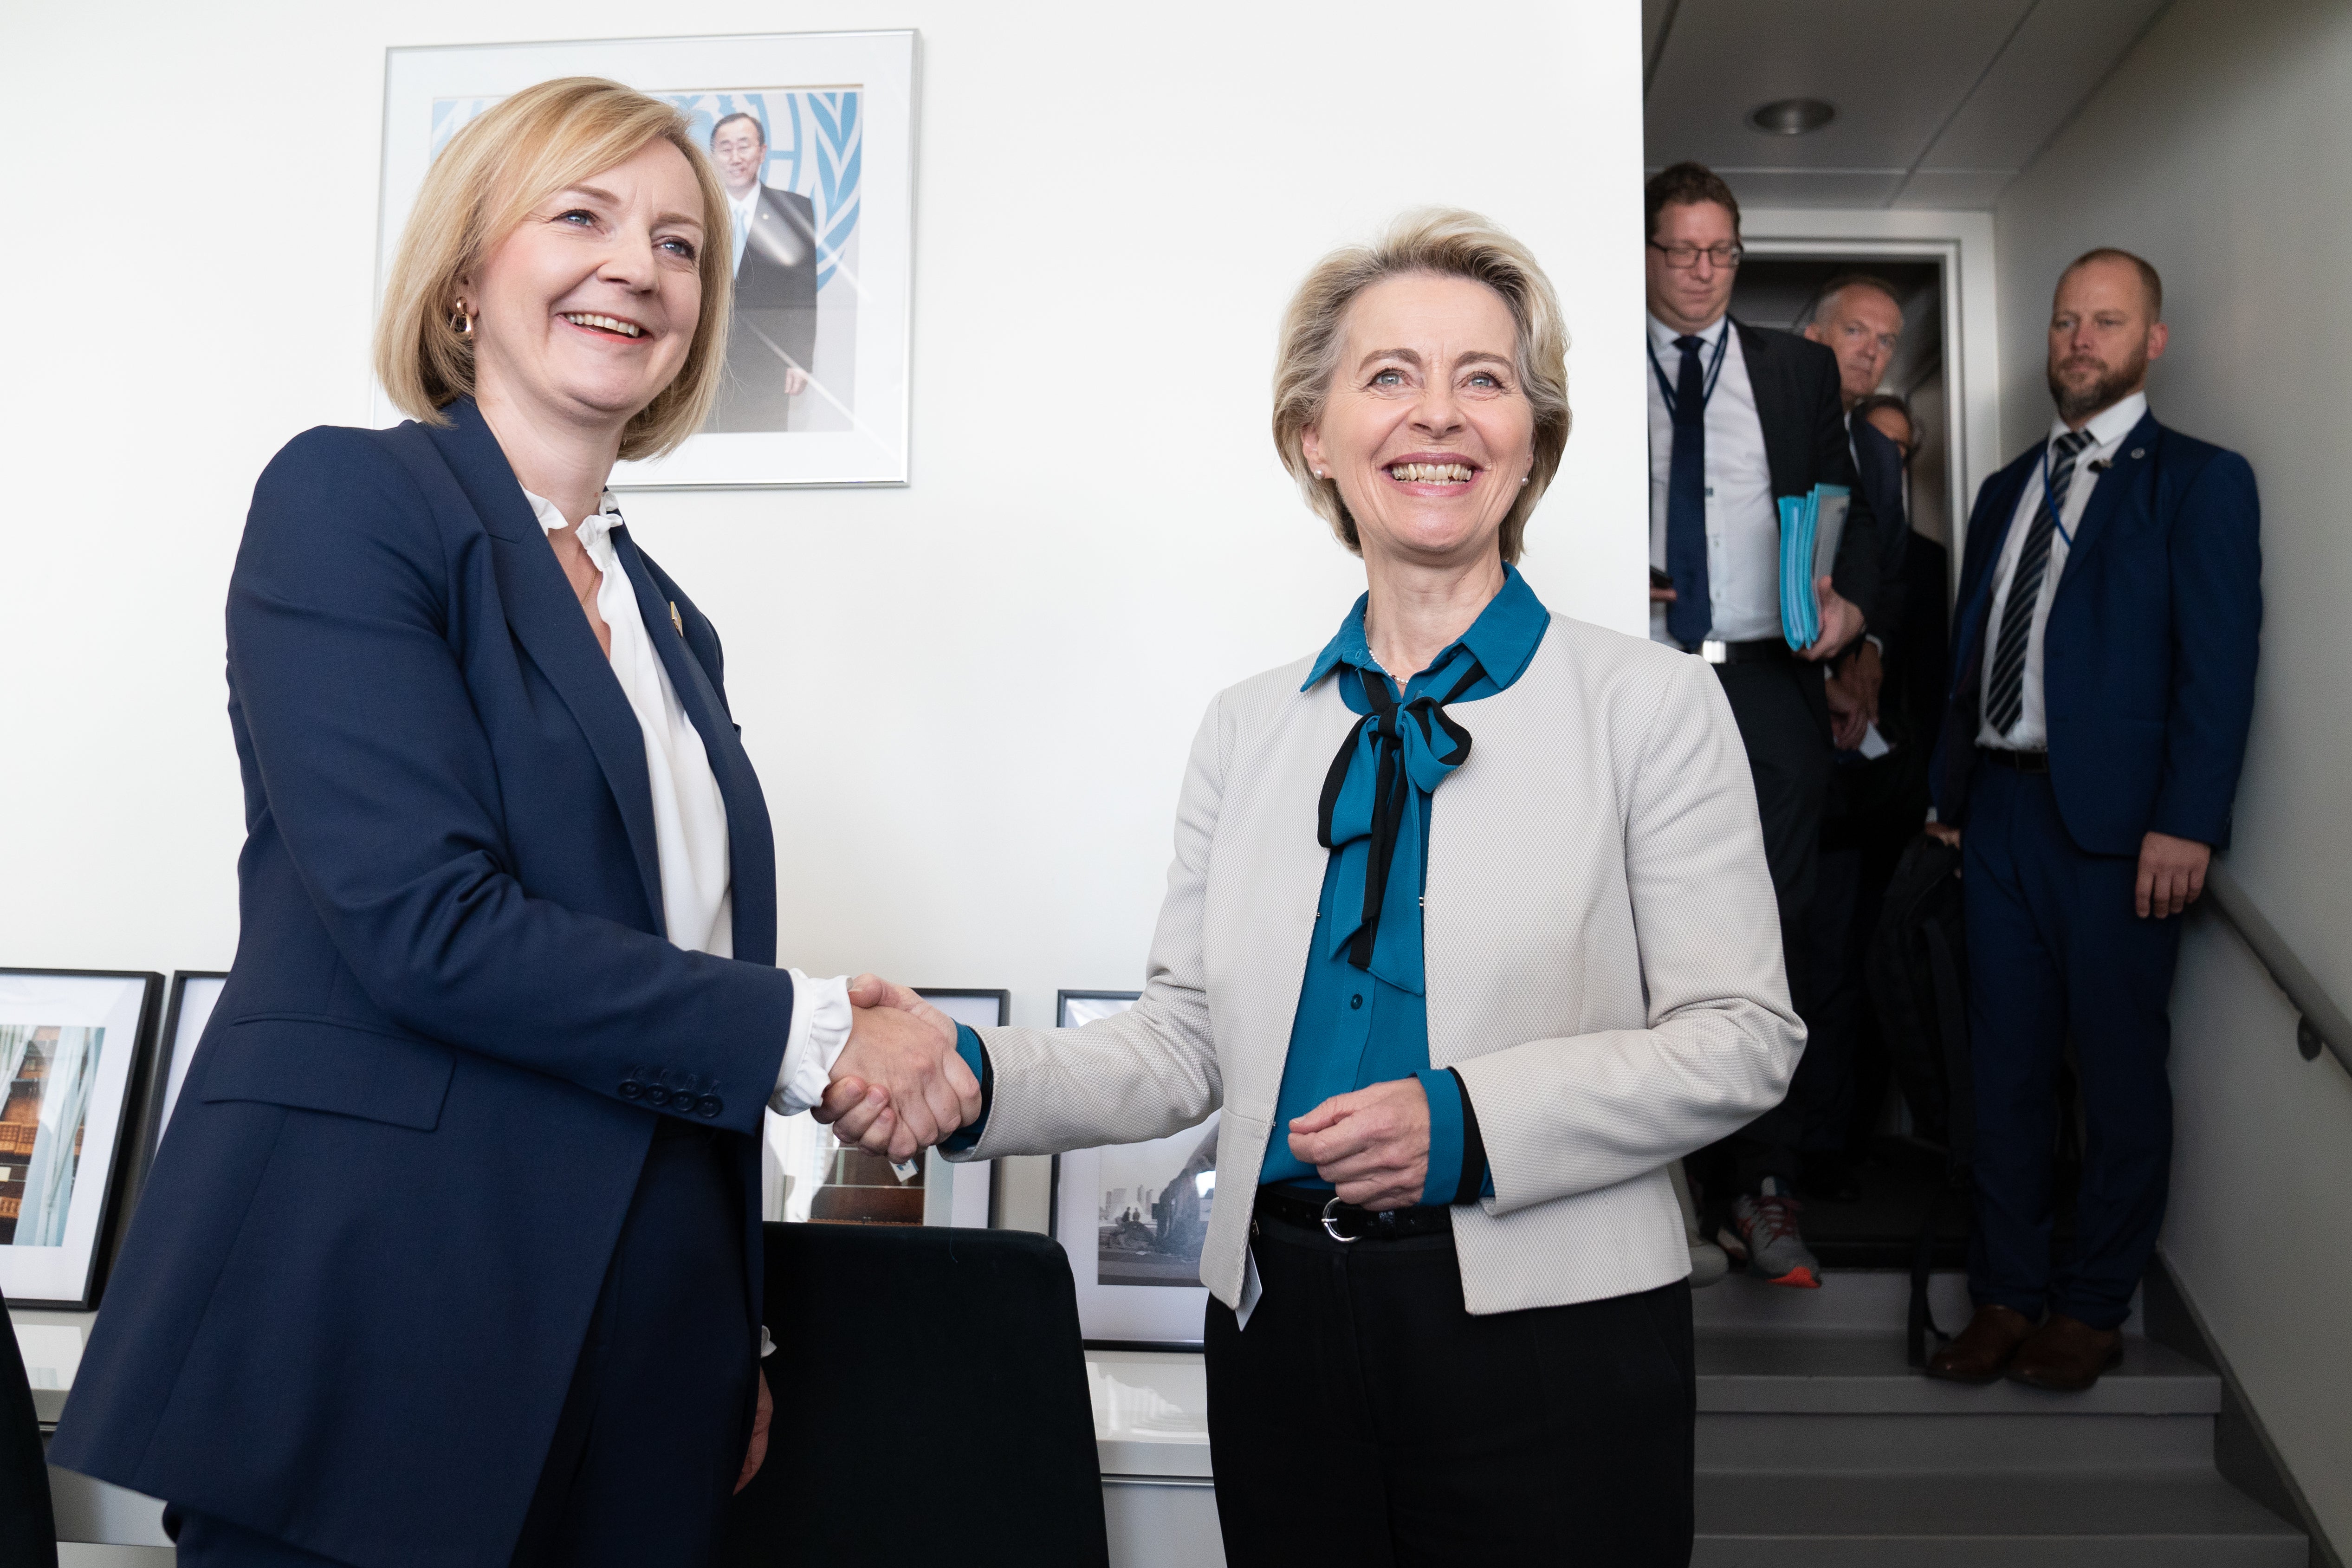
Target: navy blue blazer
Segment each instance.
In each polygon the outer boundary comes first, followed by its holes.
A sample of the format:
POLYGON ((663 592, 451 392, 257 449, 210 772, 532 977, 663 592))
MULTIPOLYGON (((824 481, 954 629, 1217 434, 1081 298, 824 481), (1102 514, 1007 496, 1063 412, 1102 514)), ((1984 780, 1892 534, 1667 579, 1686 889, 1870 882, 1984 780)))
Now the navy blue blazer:
MULTIPOLYGON (((2150 830, 2224 847, 2250 722, 2261 621, 2259 505, 2252 469, 2242 456, 2161 426, 2151 414, 2134 426, 2091 493, 2055 589, 2045 632, 2044 695, 2052 784, 2069 835, 2087 853, 2136 856, 2150 830)), ((2043 445, 2038 444, 1983 485, 1969 521, 1954 629, 1952 675, 1932 780, 1939 820, 1964 825, 1980 717, 1979 689, 1995 563, 2043 445)))
POLYGON ((638 724, 519 484, 475 405, 458 402, 448 428, 313 429, 288 445, 258 481, 226 610, 230 715, 247 801, 236 961, 194 1058, 50 1452, 51 1460, 357 1565, 508 1563, 658 1118, 717 1126, 740 1176, 751 1325, 761 1282, 757 1134, 781 1065, 793 996, 788 973, 775 968, 774 853, 764 800, 724 700, 719 638, 688 597, 616 528, 612 537, 673 684, 702 738, 729 815, 736 958, 685 952, 666 941, 648 777, 638 724))
MULTIPOLYGON (((1882 601, 1890 605, 1899 605, 1911 530, 1904 500, 1902 450, 1872 424, 1848 416, 1848 428, 1855 459, 1856 487, 1867 500, 1876 530, 1882 601)), ((1891 648, 1887 625, 1871 626, 1891 648)), ((1882 615, 1881 621, 1889 624, 1898 617, 1882 615)))

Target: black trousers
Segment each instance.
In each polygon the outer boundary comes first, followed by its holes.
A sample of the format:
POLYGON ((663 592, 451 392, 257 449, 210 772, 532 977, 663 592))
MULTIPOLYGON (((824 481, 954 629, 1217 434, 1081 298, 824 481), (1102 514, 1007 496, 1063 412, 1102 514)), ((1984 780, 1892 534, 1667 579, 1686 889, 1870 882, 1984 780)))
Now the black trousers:
POLYGON ((1451 1235, 1350 1244, 1260 1216, 1252 1247, 1265 1291, 1245 1330, 1213 1298, 1205 1321, 1209 1418, 1223 1537, 1231 1568, 1382 1568, 1477 1563, 1682 1568, 1692 1552, 1696 1388, 1690 1299, 1686 1282, 1595 1302, 1475 1317, 1465 1312, 1451 1235))
MULTIPOLYGON (((1822 832, 1835 765, 1822 667, 1793 658, 1716 667, 1751 764, 1768 864, 1774 887, 1791 1000, 1810 1026, 1819 1007, 1806 938, 1820 880, 1822 832)), ((1784 1100, 1727 1142, 1738 1186, 1750 1189, 1765 1175, 1792 1184, 1798 1175, 1799 1152, 1811 1140, 1813 1128, 1832 1112, 1840 1084, 1835 1062, 1806 1052, 1784 1100)))
MULTIPOLYGON (((756 1330, 750 1325, 740 1195, 716 1141, 735 1136, 665 1119, 646 1157, 512 1562, 516 1568, 641 1568, 708 1563, 745 1451, 752 1406, 756 1330)), ((174 1508, 165 1512, 183 1568, 341 1568, 332 1561, 214 1517, 174 1508)), ((398 1540, 397 1521, 387 1521, 387 1541, 398 1540)))

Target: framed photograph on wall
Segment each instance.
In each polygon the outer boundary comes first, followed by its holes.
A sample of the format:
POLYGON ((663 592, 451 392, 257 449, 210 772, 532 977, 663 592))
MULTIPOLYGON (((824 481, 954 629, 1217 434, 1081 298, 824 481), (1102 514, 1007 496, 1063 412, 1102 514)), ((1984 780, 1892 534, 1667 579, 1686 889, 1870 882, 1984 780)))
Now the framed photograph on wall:
POLYGON ((175 972, 171 978, 163 1020, 147 1071, 142 1075, 140 1104, 132 1118, 137 1135, 125 1177, 122 1213, 126 1222, 137 1203, 185 1079, 190 1062, 228 976, 224 972, 175 972))
MULTIPOLYGON (((1199 1277, 1201 1251, 1213 1207, 1218 1113, 1174 1136, 1144 1142, 1077 1151, 1056 1157, 1052 1228, 1069 1258, 1076 1286, 1082 1334, 1092 1346, 1190 1348, 1201 1344, 1208 1294, 1199 1277)), ((1139 993, 1065 991, 1057 994, 1057 1026, 1077 1027, 1131 1007, 1139 993)))
MULTIPOLYGON (((984 1228, 990 1226, 992 1162, 950 1163, 934 1150, 926 1152, 924 1225, 984 1228)), ((1010 990, 917 987, 917 992, 958 1023, 977 1028, 1004 1026, 1011 1023, 1010 990)))
MULTIPOLYGON (((992 1170, 986 1164, 950 1164, 930 1150, 901 1167, 855 1147, 845 1147, 807 1112, 782 1118, 771 1111, 763 1119, 763 1218, 788 1223, 948 1226, 984 1229, 989 1223, 992 1170)), ((958 1022, 992 1028, 1010 1022, 1010 993, 1004 989, 915 988, 958 1022)))
MULTIPOLYGON (((686 115, 733 205, 735 307, 727 345, 727 377, 709 424, 668 458, 618 466, 613 489, 904 484, 908 480, 909 333, 917 67, 912 30, 454 46, 388 49, 376 296, 380 300, 411 208, 435 155, 469 121, 523 87, 569 75, 610 78, 676 104, 686 115)), ((376 412, 382 425, 399 417, 378 388, 376 412)))
POLYGON ((0 1287, 13 1306, 75 1310, 94 1307, 102 1283, 99 1267, 112 1225, 138 1075, 163 1000, 164 979, 155 973, 0 970, 0 1287))

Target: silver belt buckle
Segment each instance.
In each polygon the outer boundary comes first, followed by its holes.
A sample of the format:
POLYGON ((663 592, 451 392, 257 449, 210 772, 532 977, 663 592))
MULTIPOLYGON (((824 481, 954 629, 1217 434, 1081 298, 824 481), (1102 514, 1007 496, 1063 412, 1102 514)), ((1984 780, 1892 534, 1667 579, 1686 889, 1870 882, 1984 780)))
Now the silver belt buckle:
POLYGON ((1339 1205, 1341 1201, 1336 1195, 1328 1201, 1322 1212, 1321 1222, 1328 1234, 1335 1240, 1344 1244, 1351 1244, 1360 1240, 1360 1237, 1345 1235, 1338 1228, 1334 1212, 1339 1205))
POLYGON ((1700 646, 1700 653, 1704 661, 1711 665, 1724 665, 1727 659, 1727 643, 1719 639, 1704 639, 1700 646))

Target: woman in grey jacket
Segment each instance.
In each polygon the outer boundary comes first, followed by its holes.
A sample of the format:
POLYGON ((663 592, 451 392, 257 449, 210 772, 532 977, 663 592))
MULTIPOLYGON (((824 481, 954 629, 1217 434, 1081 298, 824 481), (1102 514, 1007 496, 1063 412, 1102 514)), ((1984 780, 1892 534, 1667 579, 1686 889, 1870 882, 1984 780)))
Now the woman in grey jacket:
MULTIPOLYGON (((1468 213, 1409 215, 1379 245, 1336 253, 1309 274, 1286 314, 1276 381, 1275 439, 1311 505, 1365 562, 1369 589, 1320 652, 1221 693, 1196 736, 1178 809, 1175 860, 1139 1002, 1079 1030, 965 1030, 961 1047, 987 1085, 984 1114, 948 1148, 981 1159, 1161 1138, 1223 1109, 1217 1196, 1202 1256, 1212 1439, 1226 1556, 1235 1565, 1535 1560, 1680 1565, 1690 1552, 1694 1378, 1685 1229, 1665 1167, 1778 1102, 1801 1052, 1748 765, 1728 707, 1704 663, 1667 647, 1550 616, 1515 568, 1528 517, 1557 468, 1568 433, 1563 333, 1551 288, 1524 247, 1468 213)), ((845 1137, 889 1142, 873 1100, 845 1079, 825 1106, 845 1137)))

